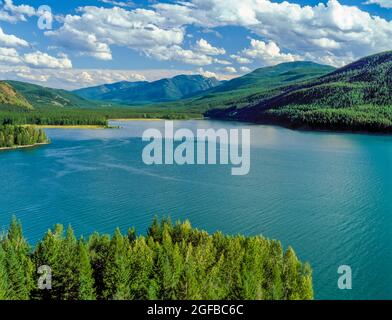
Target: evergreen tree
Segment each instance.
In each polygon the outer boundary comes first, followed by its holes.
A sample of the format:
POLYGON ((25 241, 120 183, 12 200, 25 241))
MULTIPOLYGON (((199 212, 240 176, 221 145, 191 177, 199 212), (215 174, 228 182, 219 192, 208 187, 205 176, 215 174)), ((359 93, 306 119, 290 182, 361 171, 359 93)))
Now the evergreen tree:
POLYGON ((9 292, 10 290, 8 284, 8 278, 7 269, 6 256, 2 246, 0 244, 0 300, 7 300, 9 297, 9 292))
POLYGON ((94 283, 93 272, 90 261, 89 255, 86 246, 82 238, 78 244, 79 268, 78 266, 79 279, 78 300, 95 300, 96 296, 95 297, 94 283))

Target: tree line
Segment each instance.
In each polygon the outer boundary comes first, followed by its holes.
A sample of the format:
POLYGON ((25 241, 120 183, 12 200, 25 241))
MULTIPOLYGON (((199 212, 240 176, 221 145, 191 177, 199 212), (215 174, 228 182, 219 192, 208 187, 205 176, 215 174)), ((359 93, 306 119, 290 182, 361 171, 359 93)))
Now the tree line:
POLYGON ((17 146, 23 146, 32 145, 40 143, 46 143, 48 140, 44 130, 35 128, 30 126, 26 126, 2 125, 0 128, 0 149, 5 147, 11 148, 17 146))
POLYGON ((204 231, 192 228, 188 221, 174 224, 168 219, 154 220, 145 236, 137 236, 134 229, 130 229, 126 234, 122 234, 118 228, 112 236, 94 233, 87 239, 81 238, 77 239, 71 227, 65 231, 61 225, 55 226, 53 230, 49 230, 33 249, 24 238, 20 222, 13 218, 8 231, 0 240, 0 299, 17 300, 40 299, 73 300, 132 300, 163 299, 167 300, 230 299, 313 299, 312 274, 310 266, 299 261, 293 249, 289 248, 284 252, 280 242, 260 237, 229 236, 218 232, 211 235, 204 231), (49 266, 51 271, 51 290, 37 288, 41 275, 37 271, 42 266, 49 266))
POLYGON ((346 108, 338 108, 326 107, 315 105, 292 105, 278 109, 271 109, 261 114, 260 118, 264 119, 264 121, 268 121, 285 124, 292 127, 305 127, 318 129, 364 131, 371 132, 392 132, 392 106, 385 106, 363 105, 346 108))
POLYGON ((194 112, 183 109, 173 110, 162 108, 138 107, 139 108, 107 109, 55 109, 47 110, 43 109, 23 112, 0 109, 0 125, 23 125, 27 124, 38 125, 95 125, 107 127, 109 119, 136 118, 142 118, 149 119, 153 118, 170 119, 182 119, 199 118, 203 115, 199 112, 194 112))

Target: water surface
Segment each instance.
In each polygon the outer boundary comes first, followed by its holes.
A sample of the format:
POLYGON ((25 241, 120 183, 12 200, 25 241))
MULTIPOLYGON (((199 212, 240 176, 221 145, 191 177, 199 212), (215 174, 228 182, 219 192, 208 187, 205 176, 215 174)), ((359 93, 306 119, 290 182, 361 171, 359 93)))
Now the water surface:
POLYGON ((13 214, 23 221, 25 235, 33 244, 55 223, 71 224, 77 234, 88 234, 96 230, 111 233, 117 225, 124 230, 133 225, 143 234, 154 216, 170 215, 174 219, 190 219, 193 225, 211 232, 218 230, 231 234, 262 235, 281 240, 285 246, 292 245, 301 259, 309 261, 313 268, 316 297, 323 299, 347 299, 392 298, 392 137, 386 136, 294 131, 278 127, 214 121, 176 121, 177 128, 251 128, 251 172, 246 176, 231 176, 230 166, 180 166, 176 165, 146 166, 141 159, 142 150, 145 145, 140 138, 145 129, 153 127, 163 129, 164 123, 159 121, 114 122, 122 129, 92 130, 75 130, 47 129, 52 144, 34 149, 0 152, 0 226, 5 229, 13 214), (353 290, 340 291, 337 286, 339 265, 350 265, 353 271, 353 290))

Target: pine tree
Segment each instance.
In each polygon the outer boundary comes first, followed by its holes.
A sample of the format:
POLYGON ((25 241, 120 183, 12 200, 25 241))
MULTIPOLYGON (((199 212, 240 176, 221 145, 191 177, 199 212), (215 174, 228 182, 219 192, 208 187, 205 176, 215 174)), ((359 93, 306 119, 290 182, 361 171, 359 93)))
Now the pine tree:
POLYGON ((94 286, 93 271, 91 266, 90 261, 89 255, 85 244, 82 238, 79 242, 78 247, 79 265, 78 269, 79 275, 79 279, 78 300, 95 300, 96 296, 95 295, 94 286))
POLYGON ((8 278, 9 292, 8 299, 25 300, 29 299, 31 291, 33 287, 33 265, 30 256, 30 248, 23 236, 21 224, 14 216, 5 240, 2 243, 5 255, 6 263, 6 267, 8 278))
POLYGON ((120 230, 116 229, 115 233, 110 243, 108 260, 106 263, 104 274, 104 284, 105 288, 103 293, 104 299, 126 300, 131 298, 130 289, 130 245, 128 239, 122 235, 120 230))
POLYGON ((97 233, 90 236, 88 243, 88 248, 91 264, 93 271, 93 277, 95 285, 95 290, 97 299, 104 299, 104 291, 106 294, 105 281, 104 279, 106 271, 107 263, 109 261, 110 245, 110 239, 108 235, 101 236, 97 233))
POLYGON ((0 300, 6 300, 8 297, 9 293, 8 278, 6 260, 6 256, 1 244, 1 240, 0 242, 0 300))
POLYGON ((301 264, 298 260, 293 249, 289 247, 284 256, 283 280, 284 284, 284 295, 285 299, 290 300, 296 300, 300 299, 300 295, 299 288, 300 283, 298 280, 298 276, 301 269, 301 264))

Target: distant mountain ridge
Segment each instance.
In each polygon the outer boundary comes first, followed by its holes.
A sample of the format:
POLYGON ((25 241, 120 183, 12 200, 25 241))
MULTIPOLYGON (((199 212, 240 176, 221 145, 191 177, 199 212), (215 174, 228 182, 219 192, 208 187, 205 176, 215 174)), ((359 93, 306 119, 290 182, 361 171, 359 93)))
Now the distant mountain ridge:
POLYGON ((84 98, 92 100, 109 101, 120 103, 133 104, 143 104, 163 102, 173 101, 189 97, 221 85, 220 81, 214 78, 208 78, 201 75, 179 75, 172 78, 167 78, 152 82, 143 81, 141 82, 120 82, 112 84, 106 84, 99 86, 75 90, 72 92, 84 98))

